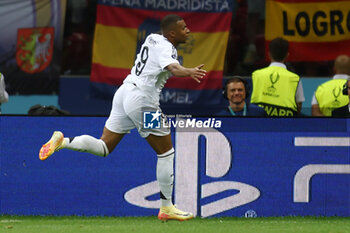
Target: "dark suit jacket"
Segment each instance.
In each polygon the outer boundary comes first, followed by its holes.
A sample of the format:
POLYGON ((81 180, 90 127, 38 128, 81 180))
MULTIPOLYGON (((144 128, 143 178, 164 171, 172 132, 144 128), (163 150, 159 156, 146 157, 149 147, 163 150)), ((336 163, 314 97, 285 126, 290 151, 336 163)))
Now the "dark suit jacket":
POLYGON ((332 113, 332 117, 343 117, 350 118, 349 106, 348 105, 344 105, 346 106, 343 106, 339 108, 333 110, 332 113))

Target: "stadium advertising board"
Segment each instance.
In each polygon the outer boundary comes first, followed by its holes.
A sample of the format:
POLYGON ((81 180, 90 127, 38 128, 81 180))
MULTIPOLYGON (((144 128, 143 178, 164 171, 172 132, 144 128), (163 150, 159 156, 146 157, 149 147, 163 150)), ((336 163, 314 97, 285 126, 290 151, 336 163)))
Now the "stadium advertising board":
MULTIPOLYGON (((172 132, 176 152, 174 198, 179 208, 194 212, 198 216, 206 217, 217 216, 286 216, 290 215, 335 216, 350 216, 350 136, 350 121, 346 119, 312 118, 279 119, 274 118, 216 118, 215 122, 221 121, 220 127, 180 128, 172 132)), ((136 131, 132 131, 107 158, 66 150, 59 151, 45 161, 39 161, 38 151, 55 130, 61 130, 68 137, 84 134, 89 134, 99 138, 106 117, 44 117, 0 116, 0 202, 0 213, 16 215, 70 215, 143 216, 156 215, 160 204, 158 187, 155 174, 156 156, 145 140, 140 137, 136 131)), ((206 118, 198 118, 196 122, 206 122, 206 118)))
POLYGON ((341 53, 348 53, 350 50, 350 0, 266 0, 266 29, 265 34, 267 43, 277 37, 282 37, 286 39, 290 42, 289 53, 290 51, 289 61, 318 61, 333 60, 341 53))

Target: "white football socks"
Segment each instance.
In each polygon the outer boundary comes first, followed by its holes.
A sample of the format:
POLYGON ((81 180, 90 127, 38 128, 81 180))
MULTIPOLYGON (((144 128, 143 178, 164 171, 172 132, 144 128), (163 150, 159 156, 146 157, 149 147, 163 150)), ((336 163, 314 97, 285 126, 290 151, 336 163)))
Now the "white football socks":
POLYGON ((85 152, 99 156, 106 157, 109 153, 109 151, 104 141, 100 139, 97 139, 91 136, 87 135, 81 135, 83 136, 79 136, 71 138, 64 138, 64 141, 61 148, 64 148, 81 152, 85 152))
POLYGON ((157 163, 156 174, 160 189, 161 203, 162 206, 171 206, 172 204, 173 180, 174 182, 174 170, 173 166, 174 160, 174 152, 175 154, 174 148, 173 148, 168 151, 162 154, 158 154, 157 156, 158 158, 157 163))

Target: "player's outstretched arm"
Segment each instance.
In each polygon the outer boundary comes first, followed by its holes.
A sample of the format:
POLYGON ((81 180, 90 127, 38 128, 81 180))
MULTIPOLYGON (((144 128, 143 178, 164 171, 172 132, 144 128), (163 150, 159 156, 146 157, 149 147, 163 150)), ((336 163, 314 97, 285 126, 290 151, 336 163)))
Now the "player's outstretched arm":
POLYGON ((193 68, 188 68, 184 67, 177 63, 173 63, 169 65, 165 68, 168 69, 174 76, 181 77, 185 77, 189 76, 199 83, 200 83, 202 78, 206 75, 206 71, 202 69, 201 68, 205 65, 203 64, 202 64, 193 68))

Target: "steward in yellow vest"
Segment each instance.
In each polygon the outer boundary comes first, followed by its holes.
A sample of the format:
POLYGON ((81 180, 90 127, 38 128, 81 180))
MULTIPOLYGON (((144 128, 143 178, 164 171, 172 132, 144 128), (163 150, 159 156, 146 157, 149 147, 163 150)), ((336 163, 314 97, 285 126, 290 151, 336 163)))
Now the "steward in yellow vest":
POLYGON ((252 77, 253 87, 254 87, 251 99, 251 102, 259 105, 263 107, 265 111, 268 116, 290 116, 288 117, 296 116, 298 112, 296 101, 296 93, 298 85, 300 79, 299 76, 289 71, 285 68, 280 66, 276 66, 273 62, 270 66, 253 72, 252 77))
POLYGON ((335 59, 334 66, 334 70, 335 74, 332 79, 318 86, 316 90, 312 99, 312 116, 331 116, 333 110, 340 107, 349 104, 349 98, 341 93, 344 85, 349 77, 350 73, 350 57, 346 55, 340 55, 335 59))
POLYGON ((342 79, 332 79, 320 85, 317 89, 315 93, 315 96, 318 102, 318 103, 320 110, 324 116, 331 116, 331 112, 335 109, 348 104, 349 103, 349 99, 346 95, 342 95, 342 91, 343 87, 346 82, 346 80, 342 79))
MULTIPOLYGON (((332 111, 332 117, 345 118, 350 118, 350 104, 347 104, 332 111)), ((350 76, 346 84, 343 86, 342 95, 347 96, 349 99, 350 101, 350 76)))
POLYGON ((252 75, 253 90, 251 98, 251 102, 264 108, 265 111, 268 116, 285 117, 291 117, 295 116, 300 112, 302 103, 305 99, 303 93, 302 86, 298 87, 301 78, 296 74, 287 70, 286 66, 283 63, 288 55, 288 42, 281 38, 276 38, 270 42, 269 51, 270 58, 272 62, 268 67, 254 71, 252 75), (296 97, 299 90, 300 102, 297 103, 296 97))

